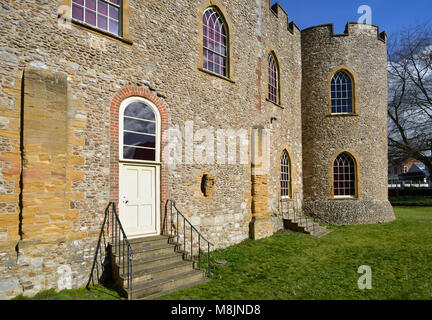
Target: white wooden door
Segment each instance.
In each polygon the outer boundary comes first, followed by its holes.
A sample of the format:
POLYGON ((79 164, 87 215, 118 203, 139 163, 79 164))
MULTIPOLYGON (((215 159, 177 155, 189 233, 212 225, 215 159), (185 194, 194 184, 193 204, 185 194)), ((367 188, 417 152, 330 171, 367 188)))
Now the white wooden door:
POLYGON ((120 219, 123 227, 128 238, 132 238, 156 235, 160 233, 159 198, 159 183, 158 178, 159 168, 156 166, 149 166, 126 164, 120 164, 119 199, 120 219))

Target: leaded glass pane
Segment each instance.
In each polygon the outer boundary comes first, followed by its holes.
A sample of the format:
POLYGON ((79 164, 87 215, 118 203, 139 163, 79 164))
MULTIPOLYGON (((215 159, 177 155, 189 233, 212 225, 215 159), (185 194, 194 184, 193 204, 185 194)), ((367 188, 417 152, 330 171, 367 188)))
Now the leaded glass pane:
POLYGON ((72 18, 81 21, 105 31, 107 31, 116 35, 119 35, 120 16, 121 5, 120 0, 72 0, 72 18))
POLYGON ((227 76, 227 39, 226 28, 221 16, 214 8, 208 8, 203 15, 203 68, 212 72, 223 76, 227 76))
POLYGON ((278 73, 278 67, 275 59, 273 55, 271 53, 268 58, 268 99, 271 101, 275 103, 279 103, 279 92, 278 73))
POLYGON ((281 162, 281 177, 280 181, 281 185, 281 196, 284 197, 290 197, 290 184, 291 186, 290 177, 290 162, 288 153, 286 150, 282 153, 281 162))
POLYGON ((346 72, 342 71, 338 71, 332 79, 331 84, 331 95, 332 109, 332 113, 353 113, 353 101, 352 84, 352 80, 350 76, 346 72))
POLYGON ((356 196, 355 183, 356 178, 355 175, 355 164, 353 159, 348 153, 343 153, 338 156, 334 162, 333 168, 334 188, 334 196, 356 196))

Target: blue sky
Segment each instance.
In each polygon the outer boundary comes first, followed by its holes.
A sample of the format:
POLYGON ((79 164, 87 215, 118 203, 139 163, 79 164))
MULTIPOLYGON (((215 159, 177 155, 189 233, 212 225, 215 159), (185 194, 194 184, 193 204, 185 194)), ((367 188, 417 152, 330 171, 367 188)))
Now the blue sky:
POLYGON ((359 6, 364 5, 370 6, 372 10, 372 23, 380 26, 380 31, 386 31, 389 35, 405 26, 414 25, 432 20, 432 0, 365 0, 361 1, 353 0, 284 0, 276 1, 272 0, 272 3, 279 2, 288 14, 290 22, 294 20, 301 30, 311 26, 329 23, 334 23, 336 33, 343 33, 345 25, 349 21, 356 22, 362 14, 357 13, 359 6))

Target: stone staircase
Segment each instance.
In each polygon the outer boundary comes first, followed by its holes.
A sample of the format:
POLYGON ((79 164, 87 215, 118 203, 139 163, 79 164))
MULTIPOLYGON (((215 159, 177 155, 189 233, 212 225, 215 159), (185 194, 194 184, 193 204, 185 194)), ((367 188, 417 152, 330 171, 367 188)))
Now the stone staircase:
POLYGON ((283 215, 284 227, 291 230, 304 233, 309 234, 315 237, 319 238, 333 231, 326 227, 322 226, 315 222, 310 218, 302 214, 287 213, 283 215))
MULTIPOLYGON (((194 269, 194 261, 183 260, 183 253, 176 252, 177 244, 172 241, 173 239, 167 236, 154 236, 143 238, 133 239, 129 240, 133 253, 132 282, 132 298, 135 300, 144 299, 149 300, 165 294, 187 288, 209 281, 205 276, 205 271, 194 269)), ((120 278, 120 283, 127 290, 127 279, 120 278)), ((117 274, 121 274, 123 266, 117 266, 117 274)))

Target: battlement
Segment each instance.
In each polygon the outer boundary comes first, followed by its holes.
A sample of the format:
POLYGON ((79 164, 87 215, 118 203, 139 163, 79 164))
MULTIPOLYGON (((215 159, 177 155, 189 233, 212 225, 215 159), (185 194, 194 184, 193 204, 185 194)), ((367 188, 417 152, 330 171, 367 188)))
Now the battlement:
POLYGON ((289 22, 289 17, 287 13, 281 5, 277 2, 273 5, 271 5, 271 0, 268 0, 268 5, 270 10, 275 16, 279 18, 280 17, 287 20, 288 31, 290 31, 293 35, 294 33, 294 29, 296 29, 300 32, 301 32, 300 28, 296 25, 294 21, 289 22))
POLYGON ((375 25, 356 22, 348 22, 345 27, 344 34, 334 34, 334 23, 328 24, 320 25, 307 28, 302 30, 302 35, 308 35, 312 33, 320 33, 322 34, 327 33, 331 37, 346 37, 356 35, 360 33, 364 33, 366 31, 370 31, 371 35, 375 36, 375 32, 378 40, 384 43, 388 42, 387 41, 387 33, 384 31, 380 33, 379 26, 375 25))

